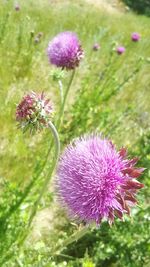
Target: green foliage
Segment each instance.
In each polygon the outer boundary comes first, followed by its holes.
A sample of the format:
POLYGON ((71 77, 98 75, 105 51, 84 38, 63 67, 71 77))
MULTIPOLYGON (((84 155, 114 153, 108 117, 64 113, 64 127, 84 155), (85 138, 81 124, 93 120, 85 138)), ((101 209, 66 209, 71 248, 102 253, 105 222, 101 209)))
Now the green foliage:
MULTIPOLYGON (((48 1, 22 1, 20 11, 16 12, 13 5, 13 1, 0 1, 0 74, 1 78, 0 85, 0 107, 1 117, 0 124, 1 130, 0 134, 1 144, 0 155, 1 159, 0 172, 5 179, 0 178, 0 266, 9 267, 21 266, 26 267, 61 267, 65 266, 72 267, 93 267, 97 266, 122 267, 149 267, 150 258, 149 227, 150 214, 149 199, 150 174, 149 170, 150 150, 150 110, 149 101, 150 97, 149 84, 149 39, 150 33, 148 17, 138 17, 132 14, 109 14, 105 11, 97 10, 80 1, 57 1, 49 6, 48 1), (52 218, 45 231, 40 232, 41 223, 46 221, 46 216, 41 215, 39 222, 34 221, 33 229, 28 229, 27 224, 31 209, 37 197, 44 180, 45 174, 49 169, 51 160, 49 159, 44 172, 43 167, 49 145, 49 135, 46 131, 38 135, 31 137, 18 132, 15 123, 15 105, 24 93, 31 90, 46 91, 55 103, 56 115, 60 101, 57 81, 61 73, 57 73, 48 63, 45 52, 49 39, 57 33, 66 30, 76 31, 82 42, 85 52, 85 59, 77 71, 65 112, 64 123, 60 131, 63 147, 73 138, 82 134, 96 130, 111 138, 116 143, 118 147, 127 146, 131 153, 140 157, 140 165, 148 168, 141 179, 146 186, 139 196, 139 206, 133 210, 131 219, 125 218, 125 222, 118 222, 111 228, 105 223, 85 236, 76 243, 72 244, 59 255, 52 255, 52 248, 57 243, 62 243, 64 239, 72 233, 73 226, 65 219, 64 214, 57 210, 52 190, 46 194, 39 206, 39 214, 50 206, 49 212, 52 218), (131 43, 130 36, 132 31, 137 31, 143 35, 139 43, 131 43), (122 43, 126 48, 126 53, 119 57, 115 52, 115 47, 122 43), (101 43, 101 49, 96 52, 92 51, 93 42, 101 43), (38 44, 34 42, 39 31, 44 33, 38 44), (27 241, 22 245, 23 236, 29 235, 27 241), (39 229, 33 237, 35 225, 39 229)), ((63 82, 65 87, 70 73, 66 73, 63 82)))
POLYGON ((148 0, 123 0, 125 3, 126 4, 135 11, 140 14, 144 14, 148 16, 150 16, 150 1, 148 0))

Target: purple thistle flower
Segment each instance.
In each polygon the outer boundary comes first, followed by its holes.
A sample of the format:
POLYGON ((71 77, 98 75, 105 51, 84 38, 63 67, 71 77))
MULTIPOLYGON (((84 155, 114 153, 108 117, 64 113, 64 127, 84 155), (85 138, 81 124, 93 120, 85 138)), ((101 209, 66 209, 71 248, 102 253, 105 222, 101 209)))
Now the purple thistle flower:
POLYGON ((137 42, 140 40, 140 34, 136 32, 132 33, 131 37, 132 41, 137 42))
POLYGON ((120 55, 124 53, 125 51, 125 47, 121 46, 119 46, 118 48, 117 46, 116 52, 120 55))
POLYGON ((97 43, 96 42, 93 46, 93 50, 96 51, 98 51, 100 49, 100 45, 97 43))
POLYGON ((16 11, 20 11, 20 7, 18 3, 17 5, 16 3, 15 8, 16 11))
POLYGON ((116 217, 123 219, 123 214, 130 214, 130 207, 137 203, 136 196, 136 192, 144 186, 136 180, 144 170, 144 168, 137 168, 133 166, 138 162, 138 158, 128 159, 127 156, 127 152, 125 148, 120 149, 118 152, 112 143, 112 142, 106 139, 102 138, 102 136, 93 134, 94 135, 85 136, 79 139, 75 139, 65 150, 59 162, 57 173, 57 188, 60 200, 63 205, 68 208, 71 215, 88 223, 95 221, 98 225, 104 217, 111 225, 116 217))
POLYGON ((64 69, 65 68, 68 70, 74 69, 78 66, 80 61, 83 57, 83 51, 80 44, 78 39, 75 33, 71 32, 67 31, 69 32, 63 32, 54 37, 54 39, 49 43, 47 51, 48 56, 50 63, 55 65, 64 69))
POLYGON ((34 132, 35 130, 39 130, 47 126, 48 121, 52 113, 52 111, 53 109, 49 99, 45 99, 44 94, 36 94, 35 92, 31 92, 31 93, 23 97, 23 99, 21 101, 18 105, 16 111, 16 120, 18 121, 19 125, 19 127, 23 129, 24 132, 29 129, 30 129, 30 132, 34 132))

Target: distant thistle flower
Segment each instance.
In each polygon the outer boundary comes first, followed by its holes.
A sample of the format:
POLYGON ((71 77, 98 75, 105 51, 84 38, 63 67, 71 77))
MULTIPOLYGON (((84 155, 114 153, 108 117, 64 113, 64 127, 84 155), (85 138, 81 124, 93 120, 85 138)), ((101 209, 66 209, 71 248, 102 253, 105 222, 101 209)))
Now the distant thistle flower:
POLYGON ((49 100, 50 99, 45 99, 44 94, 36 94, 35 92, 31 92, 31 93, 23 97, 22 101, 18 105, 16 111, 16 120, 18 121, 19 125, 19 126, 24 132, 29 129, 31 131, 29 132, 34 132, 43 128, 44 127, 46 127, 49 119, 52 113, 52 106, 49 100))
POLYGON ((20 11, 20 7, 18 3, 17 5, 16 3, 15 8, 16 11, 20 11))
POLYGON ((136 32, 132 33, 131 37, 132 41, 137 42, 140 40, 140 34, 136 32))
POLYGON ((111 141, 103 138, 99 135, 93 135, 85 136, 79 139, 77 139, 67 147, 62 156, 59 163, 57 173, 57 187, 60 200, 69 210, 70 214, 87 223, 94 221, 99 225, 103 218, 107 219, 110 224, 112 224, 116 216, 123 220, 123 213, 130 214, 130 210, 129 207, 134 205, 137 203, 136 196, 136 192, 144 186, 136 180, 144 170, 144 168, 137 168, 133 166, 138 162, 138 158, 128 159, 127 156, 127 152, 125 148, 120 149, 118 153, 111 141))
POLYGON ((37 35, 38 38, 42 38, 43 36, 43 32, 39 32, 37 35))
POLYGON ((34 42, 36 44, 38 44, 40 41, 41 40, 37 37, 35 37, 34 42))
POLYGON ((48 56, 50 63, 62 68, 63 70, 64 68, 68 70, 74 69, 78 66, 80 61, 83 57, 83 51, 80 44, 78 39, 75 33, 71 32, 67 31, 69 32, 63 32, 59 34, 49 43, 47 51, 48 56))
POLYGON ((117 46, 116 52, 120 55, 124 53, 125 52, 125 48, 123 46, 119 46, 118 48, 117 46))
POLYGON ((96 42, 93 46, 93 50, 96 51, 98 51, 100 49, 100 45, 97 43, 96 42))

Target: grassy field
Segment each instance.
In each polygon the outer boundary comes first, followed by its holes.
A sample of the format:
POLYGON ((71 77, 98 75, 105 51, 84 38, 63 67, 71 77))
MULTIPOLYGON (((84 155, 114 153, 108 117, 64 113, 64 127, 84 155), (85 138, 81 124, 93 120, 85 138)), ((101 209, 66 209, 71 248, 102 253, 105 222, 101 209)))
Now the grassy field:
MULTIPOLYGON (((57 82, 53 80, 52 73, 54 69, 48 62, 46 51, 49 40, 58 33, 66 30, 75 31, 80 39, 85 53, 85 57, 76 73, 66 107, 64 119, 60 132, 62 147, 68 143, 73 138, 85 132, 100 131, 115 142, 118 147, 127 146, 131 154, 139 156, 141 165, 147 168, 145 175, 140 179, 146 184, 145 188, 139 196, 140 207, 134 208, 132 221, 128 219, 123 223, 118 221, 111 229, 104 223, 100 228, 89 234, 70 247, 61 256, 54 258, 50 257, 48 248, 55 242, 63 240, 66 236, 66 228, 68 234, 73 231, 71 223, 66 220, 64 214, 58 210, 51 188, 45 197, 39 209, 43 209, 47 212, 40 215, 45 217, 49 211, 55 228, 47 223, 45 233, 33 246, 32 230, 28 242, 21 249, 15 244, 9 248, 16 236, 20 237, 23 228, 26 223, 29 211, 37 195, 45 174, 43 171, 33 189, 32 193, 25 202, 21 209, 12 215, 9 222, 10 226, 7 235, 3 235, 3 227, 0 232, 2 243, 0 248, 1 254, 0 266, 33 266, 37 267, 46 266, 68 266, 99 267, 103 266, 116 267, 148 267, 150 263, 149 224, 149 202, 148 198, 150 181, 149 163, 150 157, 150 82, 149 78, 150 68, 150 48, 149 44, 150 28, 150 20, 144 16, 138 16, 131 13, 110 13, 105 10, 91 6, 83 1, 28 1, 20 1, 20 11, 15 10, 13 1, 0 1, 0 112, 1 116, 0 125, 0 155, 1 161, 0 165, 1 189, 0 205, 1 205, 0 215, 3 219, 3 212, 8 209, 12 202, 19 198, 24 190, 41 166, 46 156, 49 144, 49 133, 45 131, 32 137, 27 134, 23 135, 17 128, 15 118, 16 105, 25 93, 33 90, 38 92, 45 91, 54 102, 56 115, 59 109, 60 101, 58 86, 57 82), (137 43, 132 42, 130 36, 135 30, 141 34, 141 40, 137 43), (124 45, 127 51, 119 57, 115 51, 117 45, 124 45), (92 46, 96 41, 102 47, 97 52, 92 50, 92 46), (43 33, 41 39, 36 43, 36 38, 39 32, 43 33), (12 251, 15 251, 14 256, 10 257, 12 251)), ((65 87, 70 76, 70 72, 64 72, 63 83, 65 87)), ((41 225, 42 217, 36 224, 37 232, 41 225)), ((49 170, 50 158, 45 169, 49 170)))

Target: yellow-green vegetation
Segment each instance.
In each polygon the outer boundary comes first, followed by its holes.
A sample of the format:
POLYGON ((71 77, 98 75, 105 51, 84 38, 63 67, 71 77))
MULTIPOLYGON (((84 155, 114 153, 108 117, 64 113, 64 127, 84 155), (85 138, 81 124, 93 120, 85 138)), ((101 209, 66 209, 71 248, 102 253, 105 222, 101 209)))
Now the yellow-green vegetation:
MULTIPOLYGON (((148 199, 150 182, 149 162, 150 158, 150 83, 149 79, 150 67, 150 48, 149 44, 150 28, 150 19, 144 16, 138 16, 131 13, 107 13, 107 11, 92 7, 83 1, 45 1, 40 0, 36 1, 28 0, 20 2, 20 11, 15 10, 13 1, 0 0, 0 112, 1 116, 0 125, 0 156, 1 160, 0 169, 0 222, 2 226, 0 232, 0 266, 10 267, 17 266, 29 267, 33 266, 38 267, 65 266, 74 267, 85 266, 134 267, 149 266, 150 262, 149 225, 149 216, 150 208, 148 199), (17 238, 21 240, 22 232, 28 218, 28 213, 37 195, 44 178, 44 172, 39 176, 29 196, 21 207, 8 219, 6 228, 4 220, 10 206, 24 196, 24 191, 30 182, 32 178, 36 177, 46 156, 50 141, 49 133, 45 131, 34 136, 24 135, 17 128, 15 117, 16 104, 25 93, 32 91, 40 92, 44 91, 54 103, 56 115, 60 105, 58 82, 53 80, 52 73, 54 69, 48 62, 46 51, 49 40, 56 34, 65 30, 75 31, 78 35, 85 53, 85 57, 77 71, 71 89, 65 111, 64 122, 60 130, 62 144, 66 145, 73 138, 85 132, 100 131, 114 141, 118 147, 127 146, 131 153, 140 156, 140 164, 147 169, 141 180, 146 185, 139 197, 140 208, 138 207, 133 210, 133 218, 123 223, 118 221, 111 229, 104 222, 100 228, 90 233, 74 244, 57 257, 51 257, 49 247, 55 242, 59 242, 66 237, 65 230, 69 234, 72 230, 70 223, 66 222, 63 214, 59 225, 60 213, 56 212, 55 222, 58 227, 55 231, 58 235, 58 239, 47 231, 46 236, 40 238, 39 242, 32 244, 32 237, 26 247, 14 243, 17 238), (141 39, 138 43, 131 42, 131 33, 138 31, 141 35, 141 39), (120 57, 115 50, 118 45, 123 45, 127 50, 120 57), (98 51, 92 51, 93 43, 99 43, 101 47, 98 51), (42 33, 41 39, 37 39, 38 32, 42 33)), ((53 193, 48 192, 40 208, 44 209, 53 205, 53 193)), ((65 72, 62 81, 65 87, 70 76, 70 72, 65 72)), ((50 167, 50 158, 45 169, 50 167)))

